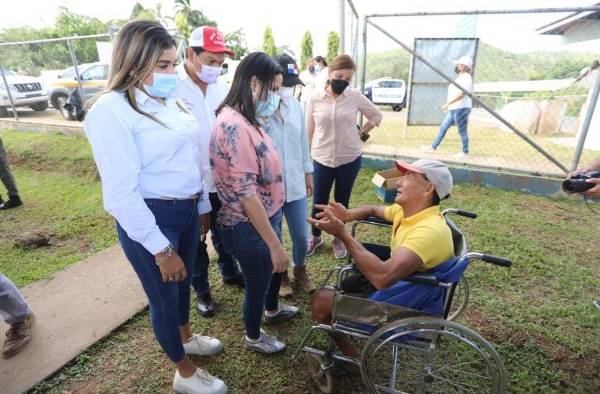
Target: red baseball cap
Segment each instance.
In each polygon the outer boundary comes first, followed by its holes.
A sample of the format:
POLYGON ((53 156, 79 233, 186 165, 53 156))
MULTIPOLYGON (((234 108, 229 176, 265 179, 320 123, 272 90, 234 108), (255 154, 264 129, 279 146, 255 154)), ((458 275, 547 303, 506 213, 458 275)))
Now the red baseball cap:
POLYGON ((222 33, 214 27, 208 26, 202 26, 193 30, 190 36, 188 43, 189 47, 200 47, 209 52, 216 53, 225 53, 231 57, 236 56, 234 52, 228 49, 225 45, 225 40, 222 33))

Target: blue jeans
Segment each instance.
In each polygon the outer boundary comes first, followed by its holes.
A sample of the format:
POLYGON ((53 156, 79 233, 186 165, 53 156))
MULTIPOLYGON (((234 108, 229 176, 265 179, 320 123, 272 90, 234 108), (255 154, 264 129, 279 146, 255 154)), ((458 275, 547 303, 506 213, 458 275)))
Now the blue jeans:
MULTIPOLYGON (((222 245, 217 228, 217 214, 221 207, 221 203, 217 193, 209 193, 209 197, 212 208, 210 213, 211 223, 211 229, 210 227, 212 245, 217 253, 217 263, 221 274, 224 280, 234 278, 239 272, 238 264, 233 257, 225 251, 222 245)), ((205 243, 201 243, 194 263, 191 283, 198 297, 200 297, 210 292, 210 287, 208 279, 208 271, 210 259, 207 252, 207 247, 205 243)))
POLYGON ((10 279, 9 279, 0 272, 0 314, 8 325, 15 325, 13 324, 24 322, 28 316, 32 313, 28 305, 17 288, 10 279))
MULTIPOLYGON (((233 226, 218 226, 219 234, 226 252, 234 256, 239 263, 245 280, 245 293, 243 305, 243 312, 246 334, 250 339, 256 339, 260 337, 260 328, 263 310, 273 311, 278 309, 278 295, 281 282, 281 273, 273 273, 273 267, 268 246, 254 227, 250 221, 239 223, 233 226)), ((281 228, 282 214, 280 210, 270 218, 270 222, 276 234, 281 234, 281 228)))
POLYGON ((124 229, 117 222, 117 230, 120 243, 126 255, 137 275, 149 300, 150 312, 153 331, 160 345, 171 361, 175 363, 181 361, 185 356, 180 334, 179 327, 189 323, 190 291, 190 273, 198 248, 200 237, 200 228, 197 207, 197 200, 174 200, 146 199, 146 204, 153 213, 159 228, 168 239, 183 261, 188 274, 185 280, 178 282, 163 282, 159 268, 156 264, 154 256, 139 243, 130 239, 124 229))
POLYGON ((292 255, 294 267, 301 267, 305 264, 308 242, 308 225, 306 220, 307 214, 307 197, 300 198, 302 199, 284 203, 283 209, 283 213, 285 217, 292 241, 292 255))
POLYGON ((468 118, 472 108, 461 108, 448 111, 448 112, 440 127, 438 134, 433 142, 432 147, 435 150, 440 145, 448 130, 452 125, 456 125, 461 139, 463 153, 468 154, 468 133, 467 129, 468 123, 468 118))
MULTIPOLYGON (((312 216, 315 217, 316 213, 321 212, 317 209, 315 209, 314 204, 328 204, 330 193, 335 181, 334 200, 348 208, 353 186, 361 166, 361 156, 351 162, 334 168, 325 166, 314 160, 314 174, 313 172, 314 188, 312 216)), ((321 230, 312 226, 312 236, 320 237, 321 230)))

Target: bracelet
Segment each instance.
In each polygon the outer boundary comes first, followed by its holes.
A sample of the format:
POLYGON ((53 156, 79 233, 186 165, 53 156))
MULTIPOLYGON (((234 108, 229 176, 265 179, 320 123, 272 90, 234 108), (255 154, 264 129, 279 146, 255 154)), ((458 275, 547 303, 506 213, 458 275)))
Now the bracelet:
POLYGON ((170 243, 169 245, 159 252, 158 254, 164 253, 164 256, 156 258, 156 263, 158 266, 163 262, 170 258, 174 253, 174 249, 172 245, 170 243))

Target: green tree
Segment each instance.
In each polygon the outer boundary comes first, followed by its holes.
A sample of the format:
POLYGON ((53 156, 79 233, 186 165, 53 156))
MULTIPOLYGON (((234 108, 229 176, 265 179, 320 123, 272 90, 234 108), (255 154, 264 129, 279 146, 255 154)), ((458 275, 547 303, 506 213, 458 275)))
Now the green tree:
POLYGON ((296 58, 295 52, 287 45, 285 45, 277 47, 276 52, 277 55, 282 54, 287 54, 293 58, 296 58))
POLYGON ((264 33, 263 45, 262 49, 264 53, 268 54, 269 56, 273 56, 276 54, 277 50, 274 39, 272 30, 270 26, 266 26, 264 33))
POLYGON ((247 54, 248 50, 246 38, 244 30, 241 28, 232 32, 225 34, 225 40, 228 48, 230 48, 235 54, 234 59, 239 60, 247 54))
POLYGON ((144 8, 143 5, 138 2, 135 2, 137 3, 133 6, 129 19, 130 21, 137 20, 154 20, 156 19, 156 15, 154 10, 144 8))
POLYGON ((339 40, 339 36, 337 32, 333 31, 328 34, 327 45, 327 61, 330 62, 339 54, 339 49, 340 45, 339 40))
POLYGON ((308 61, 313 58, 313 40, 310 31, 306 31, 302 39, 301 45, 301 49, 300 68, 304 70, 308 61))
POLYGON ((202 26, 210 26, 217 27, 217 23, 205 16, 202 11, 191 8, 190 0, 175 0, 174 9, 175 7, 175 12, 174 21, 179 32, 185 37, 189 37, 193 29, 202 26))

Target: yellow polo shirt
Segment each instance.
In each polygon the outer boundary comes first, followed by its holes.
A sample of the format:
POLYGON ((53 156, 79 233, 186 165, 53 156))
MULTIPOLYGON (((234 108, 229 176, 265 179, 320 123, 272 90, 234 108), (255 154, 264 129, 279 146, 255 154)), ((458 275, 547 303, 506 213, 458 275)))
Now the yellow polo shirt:
POLYGON ((426 271, 446 261, 454 255, 451 231, 440 213, 439 206, 433 206, 419 212, 407 218, 404 217, 404 213, 402 207, 397 204, 393 204, 385 209, 385 220, 393 223, 391 242, 391 247, 392 253, 401 246, 412 251, 421 259, 423 263, 418 269, 418 271, 426 271))

